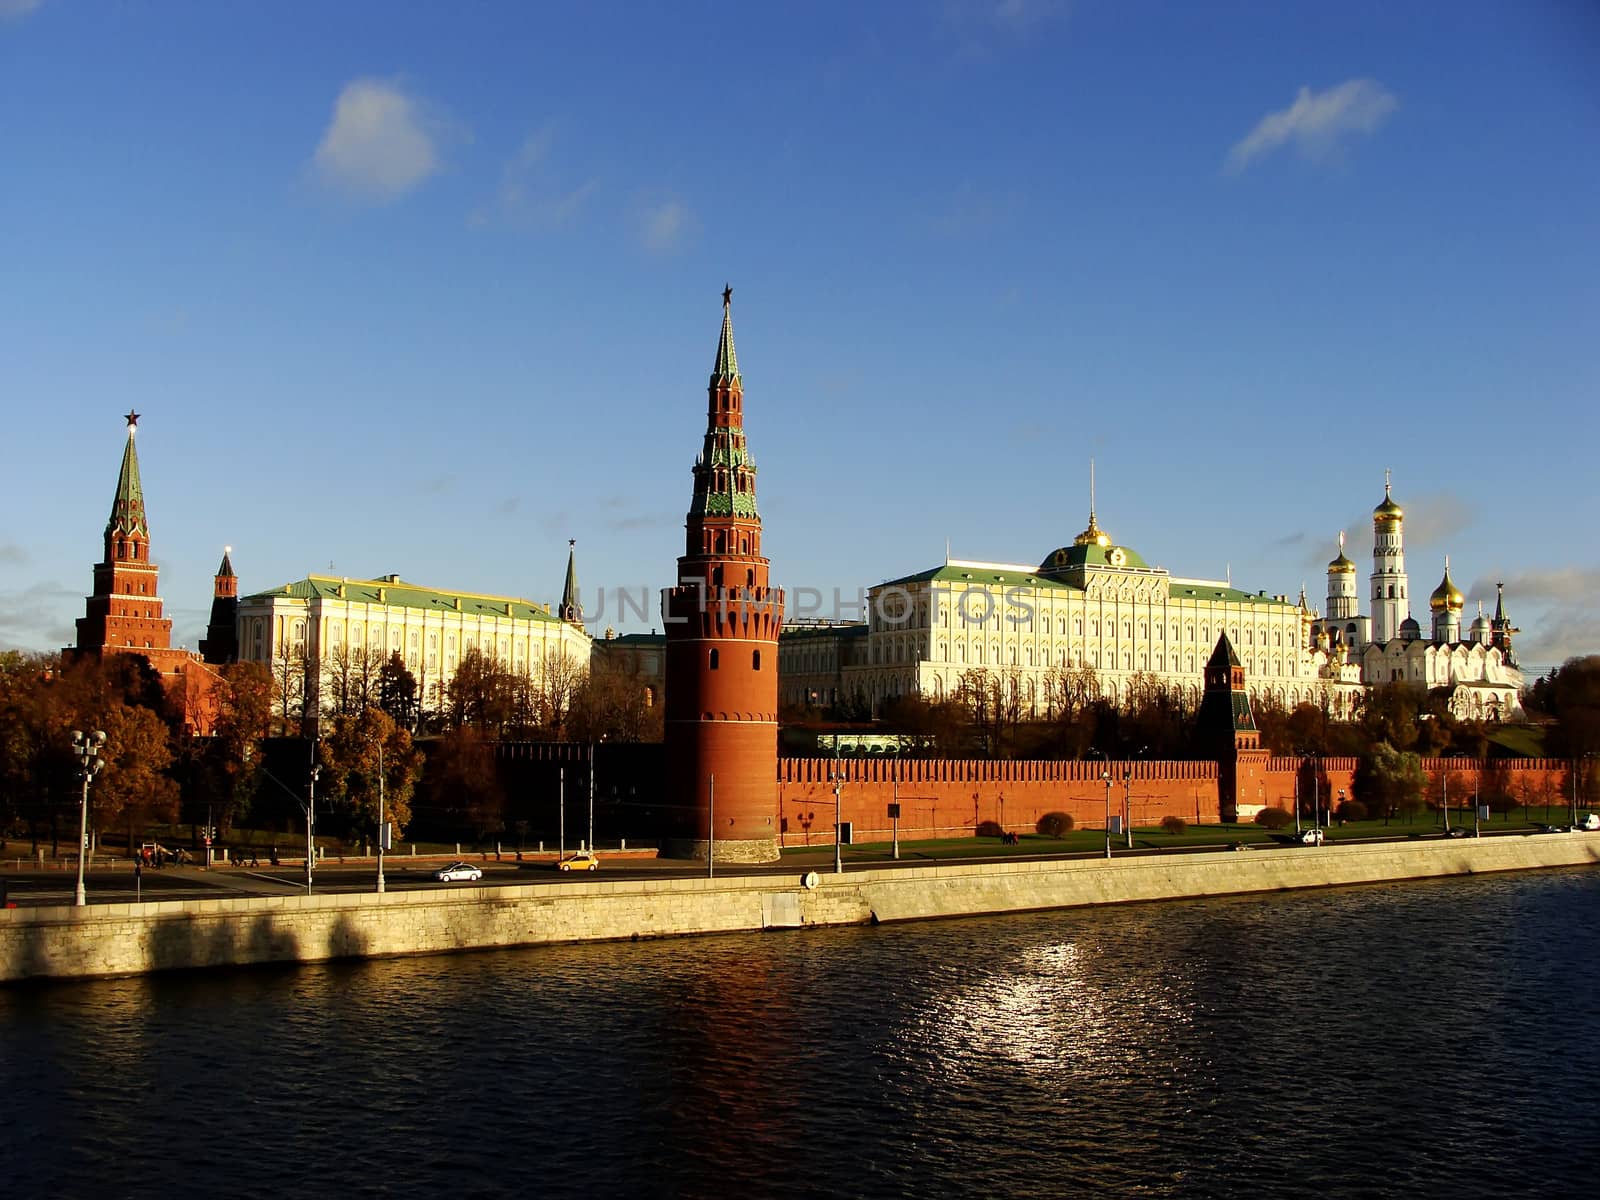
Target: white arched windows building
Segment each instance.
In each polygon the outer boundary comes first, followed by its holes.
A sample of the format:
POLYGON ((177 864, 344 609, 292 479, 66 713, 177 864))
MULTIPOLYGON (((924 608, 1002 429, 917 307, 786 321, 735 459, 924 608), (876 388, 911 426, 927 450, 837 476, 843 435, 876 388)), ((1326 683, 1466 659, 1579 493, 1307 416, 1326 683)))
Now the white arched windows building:
MULTIPOLYGON (((581 625, 552 614, 549 606, 515 598, 426 588, 406 583, 396 574, 368 580, 312 575, 304 579, 241 598, 236 616, 240 658, 275 669, 290 661, 306 664, 307 683, 320 690, 328 672, 343 662, 399 655, 429 702, 437 685, 450 680, 463 658, 473 649, 502 663, 514 673, 538 678, 556 663, 565 671, 588 671, 593 641, 581 625)), ((314 712, 319 708, 314 695, 308 707, 314 712)))
POLYGON ((1306 701, 1325 703, 1330 687, 1359 690, 1359 685, 1328 678, 1326 659, 1309 648, 1310 612, 1285 596, 1239 590, 1222 581, 1179 578, 1148 564, 1134 550, 1113 544, 1091 517, 1089 527, 1070 545, 1052 552, 1038 567, 959 560, 881 584, 869 590, 864 651, 841 657, 838 690, 876 705, 895 695, 948 696, 955 693, 965 672, 980 669, 1014 679, 1025 708, 1047 714, 1066 674, 1092 678, 1102 695, 1124 703, 1143 682, 1179 690, 1198 704, 1206 659, 1225 631, 1245 663, 1251 694, 1291 706, 1306 701))

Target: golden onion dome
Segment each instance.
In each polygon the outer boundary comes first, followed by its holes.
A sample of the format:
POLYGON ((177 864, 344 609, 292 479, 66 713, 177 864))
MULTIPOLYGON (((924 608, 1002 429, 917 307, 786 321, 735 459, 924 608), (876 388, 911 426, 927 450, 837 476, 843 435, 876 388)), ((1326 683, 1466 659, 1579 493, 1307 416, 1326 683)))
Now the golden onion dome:
POLYGON ((1399 522, 1403 520, 1403 509, 1393 501, 1390 490, 1390 483, 1386 479, 1384 500, 1374 510, 1374 517, 1375 523, 1399 522))
POLYGON ((1338 536, 1339 553, 1337 558, 1328 563, 1328 574, 1355 574, 1356 566, 1345 554, 1345 533, 1341 530, 1338 536))
POLYGON ((1435 612, 1448 610, 1459 611, 1464 607, 1465 597, 1451 580, 1447 558, 1444 576, 1439 586, 1434 591, 1430 599, 1430 608, 1435 612))

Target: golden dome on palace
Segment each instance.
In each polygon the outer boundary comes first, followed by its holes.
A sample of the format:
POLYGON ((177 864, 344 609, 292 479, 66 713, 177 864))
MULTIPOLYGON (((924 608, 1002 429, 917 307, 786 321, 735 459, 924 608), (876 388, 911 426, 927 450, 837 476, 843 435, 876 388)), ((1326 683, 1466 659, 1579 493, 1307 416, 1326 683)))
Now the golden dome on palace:
POLYGON ((1112 543, 1112 539, 1096 525, 1095 514, 1091 511, 1088 527, 1074 539, 1074 545, 1097 545, 1108 548, 1112 543))

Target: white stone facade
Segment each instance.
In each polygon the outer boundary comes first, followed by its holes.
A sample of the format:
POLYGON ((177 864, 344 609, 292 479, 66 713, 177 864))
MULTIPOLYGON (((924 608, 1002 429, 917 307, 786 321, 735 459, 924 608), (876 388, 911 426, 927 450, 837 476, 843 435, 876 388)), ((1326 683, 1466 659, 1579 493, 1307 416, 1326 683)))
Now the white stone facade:
POLYGON ((303 580, 241 598, 237 618, 240 658, 273 668, 291 656, 320 664, 324 675, 343 652, 378 652, 385 659, 397 652, 418 682, 420 692, 431 700, 435 686, 450 679, 467 653, 475 649, 501 662, 515 673, 538 677, 557 663, 565 670, 588 672, 592 640, 580 625, 552 616, 549 606, 515 598, 423 588, 404 582, 396 575, 367 580, 311 575, 303 580))

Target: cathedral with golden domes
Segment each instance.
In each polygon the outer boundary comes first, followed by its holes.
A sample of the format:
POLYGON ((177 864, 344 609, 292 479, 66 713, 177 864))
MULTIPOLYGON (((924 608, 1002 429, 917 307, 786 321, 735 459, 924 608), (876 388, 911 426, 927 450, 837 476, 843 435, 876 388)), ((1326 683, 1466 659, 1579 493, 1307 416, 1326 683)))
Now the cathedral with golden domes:
POLYGON ((1503 588, 1498 586, 1495 616, 1487 618, 1480 602, 1478 614, 1464 632, 1462 625, 1465 596, 1452 580, 1446 555, 1442 580, 1429 598, 1430 626, 1426 635, 1411 614, 1403 545, 1404 511, 1392 497, 1392 482, 1386 478, 1384 498, 1374 510, 1373 569, 1370 576, 1370 613, 1358 612, 1356 565, 1344 552, 1344 537, 1340 535, 1338 556, 1327 566, 1328 589, 1326 614, 1311 621, 1312 650, 1323 656, 1325 673, 1340 672, 1347 682, 1367 686, 1400 682, 1449 691, 1451 711, 1460 719, 1500 721, 1520 715, 1519 695, 1523 680, 1511 643, 1516 630, 1506 615, 1503 588))

